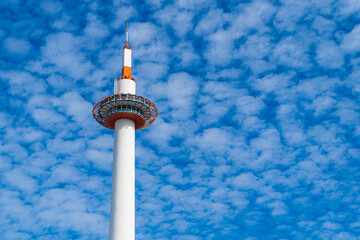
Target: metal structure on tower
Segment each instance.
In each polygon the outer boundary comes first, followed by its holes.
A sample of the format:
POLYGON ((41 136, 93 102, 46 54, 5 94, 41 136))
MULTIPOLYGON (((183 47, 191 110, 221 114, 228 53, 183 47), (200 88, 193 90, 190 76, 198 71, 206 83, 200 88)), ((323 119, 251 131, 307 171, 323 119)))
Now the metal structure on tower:
POLYGON ((136 83, 131 74, 132 57, 131 54, 132 49, 128 39, 128 25, 127 23, 126 36, 126 43, 123 49, 123 62, 122 75, 114 80, 114 94, 101 99, 94 107, 92 112, 94 117, 98 123, 107 128, 115 130, 114 143, 113 170, 111 200, 110 225, 109 240, 135 240, 135 131, 148 127, 154 122, 158 114, 156 107, 151 101, 140 96, 136 95, 136 83))

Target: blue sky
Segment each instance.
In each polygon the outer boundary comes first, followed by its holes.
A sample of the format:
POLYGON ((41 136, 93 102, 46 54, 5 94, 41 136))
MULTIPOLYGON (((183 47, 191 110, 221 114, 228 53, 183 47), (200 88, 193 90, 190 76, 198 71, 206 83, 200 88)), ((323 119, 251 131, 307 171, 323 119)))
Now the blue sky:
POLYGON ((315 239, 350 240, 360 239, 359 93, 360 89, 360 2, 356 0, 295 0, 215 1, 211 0, 85 1, 46 1, 1 0, 0 5, 0 77, 1 95, 0 130, 0 239, 60 239, 106 239, 108 235, 112 166, 113 132, 97 124, 91 113, 93 105, 100 99, 113 93, 113 79, 120 76, 126 21, 129 21, 131 42, 133 47, 133 75, 137 82, 137 93, 155 102, 160 114, 152 127, 136 132, 136 239, 172 239, 176 240, 231 239, 258 240, 315 239))

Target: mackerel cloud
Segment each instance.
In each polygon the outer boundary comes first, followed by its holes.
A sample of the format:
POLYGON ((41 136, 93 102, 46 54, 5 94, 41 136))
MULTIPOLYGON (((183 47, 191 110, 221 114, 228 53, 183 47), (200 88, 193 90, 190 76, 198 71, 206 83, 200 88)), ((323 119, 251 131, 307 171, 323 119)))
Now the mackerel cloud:
POLYGON ((1 42, 0 61, 1 110, 0 115, 0 239, 106 239, 108 235, 112 166, 113 132, 98 125, 90 112, 98 100, 112 93, 114 78, 121 76, 122 54, 127 20, 129 24, 133 55, 132 74, 137 82, 137 92, 155 103, 159 111, 159 116, 153 126, 136 134, 136 239, 247 239, 358 239, 360 235, 359 203, 360 157, 359 97, 360 89, 360 5, 357 1, 347 0, 336 2, 324 0, 318 1, 194 1, 88 1, 83 3, 71 1, 4 1, 0 3, 0 38, 1 42))

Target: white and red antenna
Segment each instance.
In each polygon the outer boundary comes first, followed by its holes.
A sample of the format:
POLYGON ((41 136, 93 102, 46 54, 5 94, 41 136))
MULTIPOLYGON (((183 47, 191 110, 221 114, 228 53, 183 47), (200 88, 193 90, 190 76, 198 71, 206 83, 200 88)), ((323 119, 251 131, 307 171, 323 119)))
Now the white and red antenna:
POLYGON ((115 94, 122 93, 128 91, 130 92, 128 93, 135 93, 135 80, 131 75, 132 55, 131 50, 131 46, 128 39, 128 24, 127 22, 126 33, 126 43, 124 47, 123 48, 123 62, 122 60, 123 65, 122 69, 122 73, 121 77, 114 80, 114 92, 115 94), (128 79, 133 80, 133 84, 132 82, 118 81, 121 79, 128 79), (120 85, 121 84, 124 86, 120 87, 120 85))

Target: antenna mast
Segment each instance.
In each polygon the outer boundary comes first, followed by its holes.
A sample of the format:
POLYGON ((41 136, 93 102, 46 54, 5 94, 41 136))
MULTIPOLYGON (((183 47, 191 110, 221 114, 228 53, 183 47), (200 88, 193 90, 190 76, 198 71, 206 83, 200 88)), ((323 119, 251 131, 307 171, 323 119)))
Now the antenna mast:
POLYGON ((129 37, 128 32, 128 23, 127 21, 126 32, 126 45, 124 46, 128 47, 128 35, 129 37))

